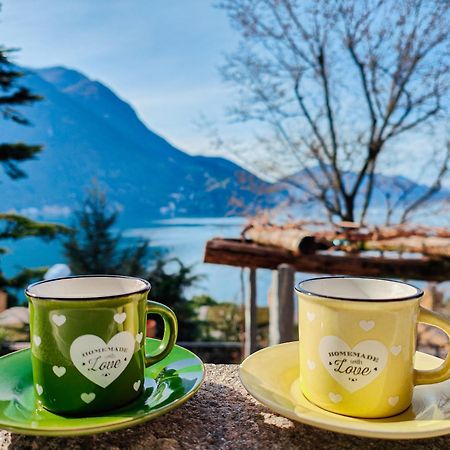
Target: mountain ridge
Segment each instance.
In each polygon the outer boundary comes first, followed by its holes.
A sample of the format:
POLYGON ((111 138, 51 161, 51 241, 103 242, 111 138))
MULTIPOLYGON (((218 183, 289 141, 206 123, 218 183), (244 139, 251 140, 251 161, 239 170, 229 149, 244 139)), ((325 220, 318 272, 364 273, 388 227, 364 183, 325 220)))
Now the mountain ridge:
POLYGON ((247 177, 260 189, 269 185, 235 164, 222 158, 214 158, 191 156, 177 149, 145 126, 131 107, 100 82, 91 80, 77 71, 57 67, 29 70, 24 82, 32 91, 44 95, 44 100, 26 109, 25 114, 35 127, 25 127, 4 121, 0 122, 3 140, 12 142, 19 140, 31 143, 42 143, 45 147, 38 160, 24 162, 22 166, 29 176, 25 179, 13 182, 2 176, 2 189, 5 199, 3 207, 11 209, 35 208, 41 209, 49 205, 68 206, 72 209, 77 207, 92 179, 96 179, 108 192, 110 200, 123 206, 124 214, 133 217, 144 216, 150 218, 182 216, 220 216, 242 213, 243 209, 227 203, 235 196, 241 199, 241 204, 257 206, 261 198, 257 190, 252 191, 237 180, 241 177, 247 177))
MULTIPOLYGON (((267 182, 225 158, 188 154, 178 149, 143 123, 133 107, 102 82, 91 79, 79 71, 61 66, 26 70, 25 83, 33 92, 44 95, 44 100, 30 107, 23 108, 24 114, 35 126, 26 127, 6 121, 0 121, 3 142, 23 141, 32 144, 44 144, 44 150, 37 159, 24 162, 21 166, 28 174, 27 178, 17 181, 10 180, 0 171, 2 210, 33 211, 33 214, 67 214, 78 207, 93 179, 105 189, 111 202, 121 208, 127 221, 139 223, 155 219, 177 217, 220 217, 228 215, 244 215, 282 203, 288 196, 299 195, 285 184, 286 179, 272 184, 267 182)), ((416 197, 421 195, 427 187, 413 182, 405 177, 376 174, 378 178, 394 196, 400 192, 398 185, 412 183, 416 197)), ((375 191, 371 205, 382 206, 386 199, 383 193, 375 191)), ((302 170, 290 176, 303 183, 302 170)), ((439 199, 449 195, 448 189, 433 197, 439 199)), ((355 174, 349 172, 344 176, 350 180, 355 174)))

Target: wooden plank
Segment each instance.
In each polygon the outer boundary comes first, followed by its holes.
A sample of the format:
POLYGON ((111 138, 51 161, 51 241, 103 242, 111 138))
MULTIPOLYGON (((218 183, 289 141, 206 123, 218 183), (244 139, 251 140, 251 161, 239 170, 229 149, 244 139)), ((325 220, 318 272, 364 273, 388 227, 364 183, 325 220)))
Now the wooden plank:
POLYGON ((256 269, 250 267, 249 272, 249 277, 248 290, 245 302, 245 334, 244 353, 244 357, 247 357, 257 349, 256 341, 257 335, 257 311, 256 302, 257 298, 256 283, 256 269))
POLYGON ((401 258, 375 257, 356 255, 339 255, 319 253, 312 255, 295 255, 291 252, 280 248, 259 245, 254 243, 240 240, 215 238, 206 243, 204 262, 241 267, 275 269, 281 264, 285 263, 293 266, 295 271, 320 274, 339 274, 361 276, 368 276, 431 281, 448 281, 450 277, 450 259, 434 259, 426 257, 416 258, 401 258))
POLYGON ((276 271, 272 271, 272 285, 270 290, 269 309, 269 341, 270 345, 293 341, 294 337, 294 276, 295 272, 293 267, 287 264, 281 264, 276 271))
MULTIPOLYGON (((254 226, 243 232, 244 238, 260 244, 280 247, 298 254, 314 254, 319 245, 309 231, 297 229, 283 229, 278 227, 262 226, 254 226)), ((325 248, 328 248, 332 245, 330 244, 325 248)))

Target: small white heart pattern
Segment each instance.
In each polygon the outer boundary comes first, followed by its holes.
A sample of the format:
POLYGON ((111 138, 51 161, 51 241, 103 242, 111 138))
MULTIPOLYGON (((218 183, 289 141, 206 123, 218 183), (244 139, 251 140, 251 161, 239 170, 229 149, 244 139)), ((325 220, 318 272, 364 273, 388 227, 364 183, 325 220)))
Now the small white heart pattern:
POLYGON ((86 403, 87 404, 91 403, 95 398, 96 397, 95 393, 91 393, 93 392, 89 393, 82 393, 80 396, 82 401, 86 403))
POLYGON ((52 314, 51 318, 52 320, 58 327, 62 325, 66 322, 66 318, 64 315, 52 314))
POLYGON ((367 321, 365 320, 361 320, 359 323, 360 327, 366 332, 371 330, 375 326, 375 322, 372 320, 367 321))
POLYGON ((395 406, 398 402, 399 400, 399 396, 393 396, 388 398, 388 402, 391 406, 395 406))
POLYGON ((329 392, 328 398, 334 403, 340 403, 342 400, 343 399, 341 395, 337 393, 329 392))
POLYGON ((306 315, 307 315, 307 317, 308 321, 312 322, 315 319, 316 315, 314 312, 310 312, 308 311, 306 315))
POLYGON ((56 365, 52 367, 52 369, 56 376, 61 377, 66 373, 66 368, 62 366, 56 366, 56 365))
POLYGON ((402 349, 402 346, 400 345, 396 345, 398 346, 392 346, 391 349, 392 354, 395 354, 393 355, 398 356, 402 349))
POLYGON ((143 338, 143 333, 141 332, 139 332, 136 336, 135 338, 138 343, 140 344, 143 338))
POLYGON ((39 396, 42 395, 43 391, 43 387, 41 385, 37 384, 35 385, 36 391, 39 396))
POLYGON ((37 335, 34 335, 33 338, 33 340, 35 344, 37 347, 40 346, 41 342, 41 337, 37 335))
POLYGON ((315 362, 313 361, 308 359, 307 362, 308 367, 310 370, 314 370, 316 366, 315 362))
POLYGON ((118 324, 122 324, 126 319, 127 315, 124 311, 123 313, 116 313, 114 316, 114 321, 118 323, 118 324))
POLYGON ((137 392, 139 389, 141 384, 141 380, 136 381, 133 385, 133 389, 137 392))

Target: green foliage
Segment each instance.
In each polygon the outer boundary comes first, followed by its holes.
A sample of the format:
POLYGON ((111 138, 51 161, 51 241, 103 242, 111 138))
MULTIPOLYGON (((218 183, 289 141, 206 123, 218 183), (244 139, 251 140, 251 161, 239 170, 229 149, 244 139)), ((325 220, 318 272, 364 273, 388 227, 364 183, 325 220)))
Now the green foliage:
MULTIPOLYGON (((5 119, 24 125, 29 125, 29 121, 23 116, 17 108, 18 106, 29 105, 42 98, 38 95, 34 94, 27 88, 19 84, 19 80, 24 74, 9 60, 9 56, 14 51, 0 46, 0 115, 5 119)), ((66 227, 45 223, 39 223, 17 214, 3 213, 0 217, 0 239, 16 240, 26 237, 37 237, 49 240, 67 231, 66 227)), ((28 145, 21 142, 15 143, 0 143, 0 165, 8 178, 15 179, 26 177, 25 172, 19 167, 19 163, 33 158, 43 149, 39 145, 28 145)), ((9 279, 4 276, 0 267, 0 290, 6 290, 9 295, 9 306, 13 305, 17 300, 14 295, 14 290, 22 288, 30 282, 42 277, 45 269, 25 269, 9 279)), ((0 247, 0 255, 6 253, 6 249, 0 247)))
POLYGON ((5 341, 7 340, 8 336, 8 332, 5 330, 1 328, 0 329, 0 355, 1 353, 1 349, 5 341))
POLYGON ((20 143, 8 144, 2 143, 0 146, 0 163, 8 176, 13 179, 23 178, 26 176, 25 172, 18 167, 17 163, 25 160, 32 159, 42 150, 41 146, 31 146, 20 143))
POLYGON ((69 233, 70 229, 62 225, 39 222, 34 221, 26 217, 17 214, 9 213, 0 213, 0 239, 14 239, 12 240, 20 239, 26 236, 29 237, 38 237, 45 240, 51 240, 61 234, 69 233))
POLYGON ((148 259, 148 241, 139 241, 137 245, 124 248, 121 235, 112 231, 112 227, 116 224, 118 217, 118 212, 109 206, 105 194, 96 187, 92 187, 88 192, 87 196, 79 210, 75 212, 75 222, 73 226, 74 231, 64 243, 65 255, 72 272, 76 274, 118 274, 143 277, 147 274, 146 264, 148 259))
MULTIPOLYGON (((147 266, 150 258, 148 249, 149 241, 141 241, 136 244, 125 247, 121 235, 112 231, 118 219, 118 212, 109 206, 105 195, 95 186, 89 192, 80 210, 75 213, 74 231, 64 244, 65 254, 69 266, 75 274, 117 274, 142 277, 149 280, 152 286, 150 298, 169 306, 175 311, 179 322, 179 340, 197 340, 201 334, 201 323, 197 319, 198 307, 202 305, 202 301, 190 302, 185 295, 185 291, 199 280, 202 276, 192 274, 192 266, 185 266, 178 258, 164 260, 157 259, 152 270, 148 271, 147 266)), ((158 326, 158 333, 162 333, 163 326, 158 326)))
POLYGON ((239 305, 232 303, 214 303, 206 306, 204 314, 201 314, 203 320, 202 323, 202 328, 203 340, 214 340, 232 342, 239 342, 244 328, 243 308, 239 305))
POLYGON ((9 279, 4 278, 2 274, 0 274, 0 286, 3 284, 7 286, 12 289, 19 289, 25 286, 30 283, 30 281, 38 279, 42 279, 47 270, 46 266, 41 268, 24 268, 19 272, 12 277, 8 278, 9 279))
POLYGON ((219 304, 215 299, 208 295, 196 295, 190 300, 196 308, 202 307, 205 306, 214 306, 219 304))
MULTIPOLYGON (((29 121, 24 117, 16 107, 18 106, 29 105, 41 99, 41 97, 33 93, 27 88, 18 84, 20 79, 24 74, 8 59, 13 50, 0 47, 0 113, 4 119, 11 120, 19 124, 29 125, 29 121)), ((27 175, 18 166, 19 163, 32 158, 42 150, 41 146, 33 145, 27 145, 20 142, 18 143, 0 143, 0 164, 3 168, 7 176, 13 179, 22 178, 27 175)))

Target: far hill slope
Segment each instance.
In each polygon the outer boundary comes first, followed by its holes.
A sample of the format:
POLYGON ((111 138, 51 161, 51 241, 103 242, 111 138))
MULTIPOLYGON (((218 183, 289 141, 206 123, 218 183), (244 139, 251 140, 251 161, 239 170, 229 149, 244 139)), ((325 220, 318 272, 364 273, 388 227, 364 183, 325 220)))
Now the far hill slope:
POLYGON ((43 96, 44 100, 23 111, 34 126, 26 127, 2 120, 0 124, 1 140, 5 142, 22 141, 44 145, 44 150, 36 160, 27 162, 22 166, 28 174, 27 180, 11 181, 0 172, 2 209, 42 208, 50 206, 75 208, 87 189, 94 179, 106 188, 110 200, 120 205, 126 218, 134 222, 152 218, 172 216, 218 216, 242 212, 241 204, 255 206, 262 200, 259 194, 269 185, 233 163, 221 158, 195 157, 178 150, 143 124, 131 107, 100 82, 91 80, 79 72, 59 67, 30 71, 23 82, 37 93, 43 96))

